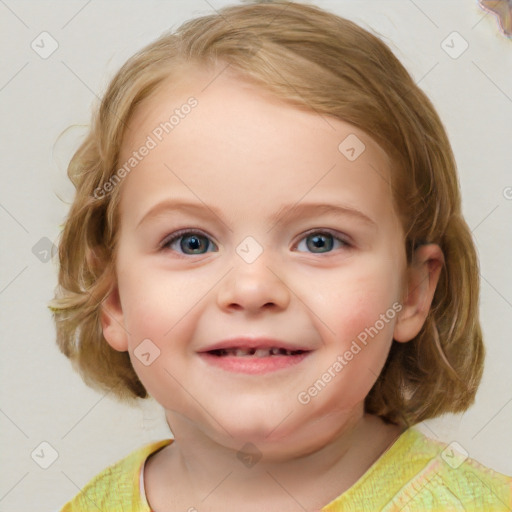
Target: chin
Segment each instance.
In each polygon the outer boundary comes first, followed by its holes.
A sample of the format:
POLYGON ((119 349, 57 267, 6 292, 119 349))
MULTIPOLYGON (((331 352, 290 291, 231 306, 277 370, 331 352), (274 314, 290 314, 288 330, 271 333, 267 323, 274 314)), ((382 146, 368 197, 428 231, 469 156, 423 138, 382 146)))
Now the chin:
POLYGON ((215 426, 218 435, 222 436, 224 442, 238 449, 245 444, 252 444, 268 457, 274 455, 278 457, 285 454, 289 455, 297 452, 298 447, 302 447, 314 438, 313 432, 306 432, 303 423, 298 424, 294 421, 287 421, 292 419, 292 415, 283 410, 278 414, 251 413, 241 413, 236 415, 216 416, 216 418, 225 430, 216 425, 215 426))

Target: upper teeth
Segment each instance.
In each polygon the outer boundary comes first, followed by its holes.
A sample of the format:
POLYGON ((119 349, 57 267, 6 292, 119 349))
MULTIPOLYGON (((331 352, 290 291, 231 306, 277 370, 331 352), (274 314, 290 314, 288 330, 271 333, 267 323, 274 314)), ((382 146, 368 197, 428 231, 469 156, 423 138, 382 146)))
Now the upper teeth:
POLYGON ((267 357, 271 355, 292 355, 297 353, 301 351, 292 351, 280 348, 275 348, 233 348, 221 349, 218 351, 220 355, 233 355, 239 357, 244 356, 267 357))

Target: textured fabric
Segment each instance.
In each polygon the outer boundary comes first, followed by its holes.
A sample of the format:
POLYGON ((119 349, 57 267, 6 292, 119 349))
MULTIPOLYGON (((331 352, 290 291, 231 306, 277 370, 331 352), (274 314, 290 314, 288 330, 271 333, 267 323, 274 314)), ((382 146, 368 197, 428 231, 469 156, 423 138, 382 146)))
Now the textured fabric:
MULTIPOLYGON (((418 512, 423 511, 508 512, 512 511, 512 478, 496 472, 456 452, 453 445, 448 445, 431 440, 415 429, 407 429, 395 442, 368 470, 352 487, 324 507, 322 512, 418 512)), ((168 439, 146 445, 104 470, 89 482, 79 494, 62 508, 61 512, 152 512, 140 490, 140 477, 144 462, 152 454, 173 441, 168 439)))
POLYGON ((108 467, 97 475, 69 502, 62 508, 60 512, 151 512, 144 497, 141 496, 139 489, 139 476, 145 460, 153 453, 172 442, 172 439, 168 439, 145 445, 114 464, 108 467))
POLYGON ((496 472, 463 455, 457 453, 453 446, 431 440, 415 429, 407 429, 397 440, 367 471, 353 486, 321 510, 325 512, 418 512, 422 511, 507 512, 512 511, 512 478, 496 472))

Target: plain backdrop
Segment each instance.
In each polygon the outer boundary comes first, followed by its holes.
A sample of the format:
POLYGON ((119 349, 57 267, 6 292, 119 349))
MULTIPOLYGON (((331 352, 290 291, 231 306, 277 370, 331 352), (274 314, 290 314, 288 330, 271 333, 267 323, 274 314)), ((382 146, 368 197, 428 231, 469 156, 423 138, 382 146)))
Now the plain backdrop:
MULTIPOLYGON (((0 31, 2 54, 0 73, 0 130, 1 158, 0 219, 2 235, 0 277, 1 355, 1 400, 0 409, 1 449, 0 511, 57 510, 101 470, 143 444, 171 436, 158 403, 143 401, 133 409, 86 387, 56 346, 54 326, 47 305, 57 282, 57 259, 52 253, 74 192, 66 177, 67 162, 83 137, 93 107, 116 70, 138 49, 189 18, 206 14, 232 2, 220 0, 27 1, 0 0, 0 31)), ((481 318, 487 349, 485 373, 474 406, 463 415, 449 415, 420 425, 420 429, 431 437, 449 443, 455 440, 471 457, 503 473, 512 474, 512 371, 512 263, 511 221, 512 217, 511 129, 512 107, 512 42, 500 32, 496 17, 469 0, 338 0, 310 2, 337 13, 382 36, 431 99, 446 126, 458 163, 464 213, 475 239, 481 262, 481 318)))

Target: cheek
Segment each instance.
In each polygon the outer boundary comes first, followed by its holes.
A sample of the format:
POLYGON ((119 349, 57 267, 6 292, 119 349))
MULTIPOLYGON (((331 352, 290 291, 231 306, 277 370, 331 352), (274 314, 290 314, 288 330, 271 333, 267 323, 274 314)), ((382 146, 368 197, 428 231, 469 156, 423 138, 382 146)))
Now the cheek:
MULTIPOLYGON (((129 333, 129 355, 133 368, 143 385, 151 396, 166 408, 185 407, 185 403, 180 402, 183 392, 178 382, 186 381, 180 369, 186 368, 186 348, 184 344, 189 335, 190 323, 183 321, 187 314, 184 303, 161 290, 162 286, 158 286, 155 290, 145 282, 143 291, 137 287, 133 290, 132 299, 125 309, 126 328, 129 333)), ((189 311, 188 315, 194 314, 189 311)))
POLYGON ((346 272, 340 272, 335 280, 330 282, 331 293, 322 295, 322 304, 318 303, 311 307, 323 312, 320 315, 322 322, 318 322, 318 329, 322 331, 325 339, 330 341, 327 345, 325 368, 331 368, 337 377, 333 381, 331 400, 338 404, 338 397, 343 396, 346 404, 355 404, 362 401, 370 390, 381 371, 390 349, 397 313, 401 306, 398 301, 400 285, 398 269, 392 265, 388 265, 381 259, 367 260, 365 265, 353 266, 346 272))
POLYGON ((385 326, 390 324, 389 319, 393 320, 393 305, 396 300, 396 295, 389 292, 389 290, 380 288, 376 286, 372 287, 372 283, 360 283, 361 288, 353 293, 350 300, 345 303, 343 312, 341 312, 340 321, 348 327, 352 336, 356 336, 366 329, 376 325, 379 331, 386 330, 385 326), (388 320, 382 324, 383 318, 388 320))
POLYGON ((170 336, 178 321, 193 313, 191 306, 197 302, 199 298, 194 299, 200 291, 190 286, 190 280, 182 276, 170 275, 160 271, 146 270, 138 271, 133 267, 125 281, 120 280, 120 292, 122 297, 127 298, 123 303, 123 312, 127 330, 133 335, 148 337, 154 337, 160 340, 166 339, 170 336))
POLYGON ((177 367, 183 366, 187 348, 187 340, 191 340, 200 309, 194 307, 207 290, 206 285, 204 290, 190 286, 190 279, 185 276, 146 267, 131 265, 128 272, 119 274, 119 289, 123 301, 122 305, 124 322, 129 341, 129 351, 132 364, 138 376, 153 397, 164 381, 169 388, 174 388, 173 380, 168 371, 175 373, 177 367))
POLYGON ((369 289, 367 294, 362 294, 358 300, 349 304, 345 312, 341 315, 336 328, 340 335, 337 339, 337 354, 341 354, 346 362, 348 373, 357 374, 357 379, 365 382, 371 386, 379 374, 386 359, 391 345, 396 314, 391 297, 387 294, 378 295, 376 289, 373 295, 369 289))
POLYGON ((328 284, 330 292, 316 294, 315 304, 311 308, 320 312, 319 316, 325 321, 330 330, 343 335, 342 338, 355 337, 361 332, 377 323, 378 330, 391 333, 395 315, 395 308, 400 296, 400 281, 398 269, 380 263, 370 264, 356 268, 352 267, 344 271, 339 272, 328 284), (381 318, 384 314, 385 325, 382 325, 381 318))

